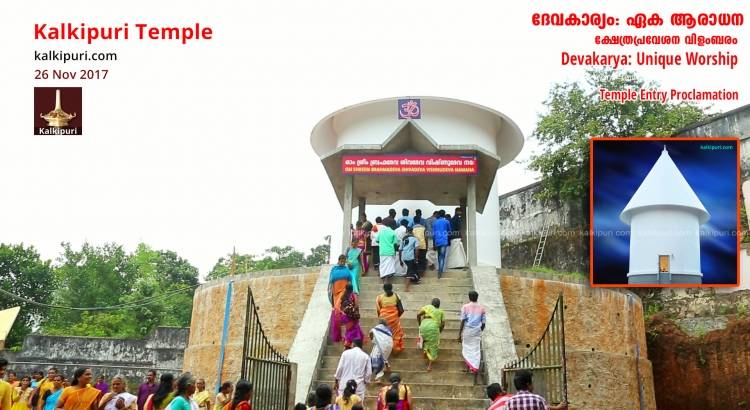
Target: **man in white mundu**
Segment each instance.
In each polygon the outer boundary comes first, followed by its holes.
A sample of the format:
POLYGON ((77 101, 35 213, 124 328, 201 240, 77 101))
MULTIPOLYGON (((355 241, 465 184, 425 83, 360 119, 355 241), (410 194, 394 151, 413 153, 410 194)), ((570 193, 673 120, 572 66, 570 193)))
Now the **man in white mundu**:
POLYGON ((384 223, 382 229, 379 229, 378 236, 380 263, 379 276, 386 284, 395 275, 397 270, 398 258, 396 254, 396 247, 397 237, 395 231, 389 226, 384 223))
POLYGON ((461 322, 459 332, 458 341, 462 343, 462 354, 466 365, 469 371, 473 373, 478 373, 481 359, 481 338, 486 322, 486 312, 484 307, 477 303, 479 294, 475 291, 470 291, 468 295, 470 302, 464 305, 461 310, 460 318, 461 322))
POLYGON ((362 339, 355 339, 353 342, 353 347, 343 352, 340 358, 335 375, 335 379, 334 390, 338 391, 337 395, 342 395, 348 381, 355 380, 357 384, 357 396, 364 400, 366 391, 366 384, 370 384, 371 380, 372 372, 370 356, 362 350, 362 339))

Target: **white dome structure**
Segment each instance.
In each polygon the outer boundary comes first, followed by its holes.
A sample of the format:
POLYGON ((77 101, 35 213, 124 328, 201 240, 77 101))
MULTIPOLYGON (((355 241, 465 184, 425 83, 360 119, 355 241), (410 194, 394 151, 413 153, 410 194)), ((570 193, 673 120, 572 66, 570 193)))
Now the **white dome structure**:
MULTIPOLYGON (((520 129, 512 119, 496 110, 474 103, 450 98, 423 96, 401 96, 365 102, 343 108, 327 115, 316 124, 311 133, 310 142, 327 173, 343 211, 342 238, 348 238, 352 221, 352 208, 356 206, 361 213, 369 205, 389 206, 398 201, 429 201, 437 208, 461 207, 466 217, 462 235, 469 265, 501 266, 499 207, 496 179, 498 169, 512 161, 522 149, 525 140, 520 129), (342 160, 347 155, 468 155, 476 158, 477 170, 474 175, 378 174, 347 174, 342 171, 342 160), (419 116, 402 118, 399 112, 400 102, 407 101, 420 103, 419 116)), ((342 252, 346 247, 346 239, 342 245, 342 252)))
POLYGON ((631 226, 628 284, 700 284, 702 280, 700 257, 700 226, 709 220, 710 215, 671 158, 665 147, 660 156, 620 215, 620 220, 631 226))

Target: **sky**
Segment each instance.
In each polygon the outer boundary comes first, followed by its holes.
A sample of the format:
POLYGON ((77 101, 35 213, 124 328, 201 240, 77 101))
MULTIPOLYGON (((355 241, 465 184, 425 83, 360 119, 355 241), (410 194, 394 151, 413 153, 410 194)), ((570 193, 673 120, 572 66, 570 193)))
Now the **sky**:
MULTIPOLYGON (((604 3, 591 1, 516 3, 481 1, 443 1, 377 2, 325 1, 219 2, 134 0, 127 4, 87 1, 61 2, 42 0, 32 3, 14 2, 3 5, 5 20, 0 29, 2 55, 0 113, 0 242, 33 244, 45 258, 56 258, 64 240, 73 244, 115 242, 132 251, 139 242, 178 252, 206 274, 217 260, 235 247, 239 253, 258 253, 274 245, 290 245, 305 250, 323 242, 323 236, 331 234, 336 249, 342 212, 326 175, 309 142, 311 129, 321 118, 345 106, 379 98, 426 95, 462 99, 494 108, 514 120, 527 138, 531 135, 549 90, 554 83, 582 80, 585 67, 561 66, 559 53, 601 51, 591 41, 595 34, 640 33, 625 26, 603 31, 597 28, 533 27, 530 16, 536 12, 603 12, 623 18, 640 12, 713 11, 749 12, 746 3, 728 1, 689 5, 677 1, 604 3), (197 22, 213 27, 214 39, 192 43, 124 41, 95 43, 33 40, 34 23, 83 22, 91 26, 143 22, 155 25, 182 25, 197 22), (83 86, 84 136, 31 136, 33 86, 83 86), (56 64, 34 61, 34 50, 117 51, 118 62, 56 64), (105 80, 34 81, 34 69, 106 68, 110 72, 105 80)), ((640 76, 661 82, 664 87, 728 88, 740 90, 742 101, 713 105, 712 110, 728 110, 748 103, 747 47, 733 47, 741 62, 737 68, 716 67, 636 68, 640 76)), ((497 173, 500 194, 533 183, 537 176, 525 168, 537 146, 530 138, 518 158, 497 173)), ((714 32, 736 35, 744 45, 750 38, 746 29, 714 32)), ((654 29, 653 34, 683 34, 686 30, 665 27, 654 29)))
POLYGON ((732 141, 717 141, 710 144, 729 148, 720 150, 708 150, 700 148, 707 143, 700 141, 602 141, 594 144, 594 213, 593 217, 594 233, 594 282, 599 283, 626 283, 629 263, 630 226, 620 220, 619 216, 658 159, 665 147, 673 161, 710 215, 710 219, 700 227, 701 269, 704 284, 735 284, 737 272, 737 261, 736 234, 737 229, 736 174, 736 150, 732 141))

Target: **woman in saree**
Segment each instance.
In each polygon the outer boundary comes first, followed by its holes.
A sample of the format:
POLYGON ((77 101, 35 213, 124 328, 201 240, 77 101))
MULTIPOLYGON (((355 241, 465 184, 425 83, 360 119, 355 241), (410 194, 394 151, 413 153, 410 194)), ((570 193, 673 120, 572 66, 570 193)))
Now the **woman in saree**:
POLYGON ((52 379, 53 385, 45 394, 46 397, 40 397, 41 405, 42 410, 55 410, 56 404, 62 393, 64 389, 63 383, 64 379, 62 375, 58 373, 52 379))
POLYGON ((370 230, 372 230, 372 224, 365 219, 364 221, 360 218, 352 230, 352 247, 355 247, 359 249, 362 255, 361 264, 362 262, 362 275, 365 276, 370 269, 369 261, 367 259, 367 241, 370 237, 370 230), (367 223, 367 229, 365 226, 367 223))
POLYGON ((376 404, 376 410, 409 410, 413 408, 411 388, 401 382, 401 377, 397 372, 390 375, 390 382, 391 384, 381 388, 378 394, 376 404))
POLYGON ((127 386, 125 377, 121 375, 115 375, 111 381, 111 391, 104 394, 99 402, 99 410, 137 410, 137 396, 130 394, 126 389, 127 386))
POLYGON ((351 274, 347 264, 347 259, 345 255, 340 255, 338 259, 338 264, 332 268, 329 276, 328 293, 329 301, 333 308, 331 314, 329 334, 332 342, 337 343, 342 340, 341 329, 342 324, 341 321, 343 314, 341 310, 341 303, 342 297, 346 291, 346 287, 351 284, 351 274))
POLYGON ((346 287, 345 293, 341 297, 341 312, 340 323, 345 327, 344 344, 344 348, 350 348, 354 340, 364 340, 364 335, 359 323, 360 318, 359 307, 359 302, 357 294, 353 290, 353 286, 349 283, 346 287))
POLYGON ((14 388, 12 395, 12 405, 11 410, 28 410, 31 406, 30 400, 33 390, 30 385, 31 385, 31 378, 28 376, 24 376, 21 380, 19 386, 14 388))
POLYGON ((438 358, 438 354, 440 338, 440 334, 443 330, 445 325, 444 318, 444 313, 440 308, 440 299, 434 298, 431 304, 423 307, 418 314, 417 318, 419 325, 419 330, 423 352, 428 361, 427 372, 431 371, 432 363, 438 358))
POLYGON ((363 271, 362 268, 363 264, 364 252, 358 245, 359 241, 357 239, 353 239, 351 244, 346 253, 347 265, 350 271, 352 285, 355 293, 359 294, 359 288, 360 278, 363 271))
POLYGON ((164 410, 174 398, 175 394, 174 392, 176 385, 174 375, 170 373, 163 373, 160 378, 160 383, 155 394, 149 395, 145 403, 144 408, 146 410, 164 410))
POLYGON ((75 371, 71 382, 71 386, 64 389, 56 404, 56 409, 73 410, 98 410, 98 405, 102 394, 101 391, 95 388, 90 385, 93 377, 91 369, 87 368, 80 368, 75 371))
POLYGON ((376 382, 383 376, 385 370, 389 368, 389 358, 393 348, 393 336, 391 330, 384 319, 379 319, 379 324, 372 329, 369 333, 370 338, 373 343, 373 347, 370 355, 372 371, 376 382))
POLYGON ((404 349, 404 345, 403 341, 404 335, 403 330, 401 326, 400 317, 405 312, 399 296, 393 292, 393 285, 389 283, 383 284, 384 293, 380 295, 376 298, 376 309, 378 317, 385 320, 392 333, 393 341, 393 351, 397 353, 404 349))
POLYGON ((197 403, 200 410, 207 410, 211 409, 211 396, 210 392, 205 389, 206 385, 204 379, 201 378, 196 380, 196 389, 192 399, 197 403))
POLYGON ((197 406, 197 404, 192 403, 191 396, 195 393, 196 387, 196 380, 191 373, 183 373, 178 380, 176 384, 176 390, 174 394, 174 399, 170 402, 169 407, 174 410, 189 410, 193 409, 193 406, 197 406))

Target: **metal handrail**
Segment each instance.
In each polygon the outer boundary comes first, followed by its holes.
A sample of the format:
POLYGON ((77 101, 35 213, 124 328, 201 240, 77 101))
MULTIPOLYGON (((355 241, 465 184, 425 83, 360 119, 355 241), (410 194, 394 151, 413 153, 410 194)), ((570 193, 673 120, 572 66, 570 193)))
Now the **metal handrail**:
POLYGON ((292 370, 290 360, 274 348, 265 334, 258 313, 258 308, 251 290, 248 286, 243 348, 243 356, 241 373, 243 379, 253 382, 253 409, 266 410, 287 409, 290 403, 292 370))
POLYGON ((549 401, 556 402, 567 401, 567 368, 565 346, 564 321, 564 303, 562 292, 558 297, 547 325, 543 333, 533 348, 522 357, 507 364, 502 369, 503 379, 510 392, 514 391, 514 386, 508 386, 508 379, 511 374, 521 370, 528 370, 536 374, 534 380, 535 391, 548 397, 549 401))

